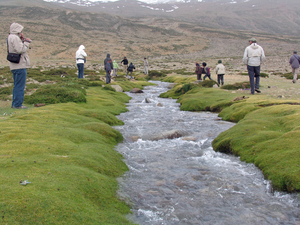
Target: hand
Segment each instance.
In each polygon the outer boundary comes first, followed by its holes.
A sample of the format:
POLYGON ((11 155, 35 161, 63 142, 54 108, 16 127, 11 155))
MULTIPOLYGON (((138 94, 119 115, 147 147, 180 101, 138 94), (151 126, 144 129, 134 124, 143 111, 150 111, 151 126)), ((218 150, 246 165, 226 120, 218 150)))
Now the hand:
POLYGON ((24 41, 24 37, 23 33, 20 33, 20 38, 23 42, 24 41))
POLYGON ((24 41, 27 42, 31 43, 33 41, 31 39, 27 38, 25 38, 24 41))

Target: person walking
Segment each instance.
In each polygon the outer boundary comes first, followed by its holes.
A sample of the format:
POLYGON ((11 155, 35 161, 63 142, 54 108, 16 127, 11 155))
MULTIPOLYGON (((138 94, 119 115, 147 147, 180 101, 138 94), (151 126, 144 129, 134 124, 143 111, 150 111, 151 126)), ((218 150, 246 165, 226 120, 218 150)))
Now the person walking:
POLYGON ((26 83, 27 73, 27 68, 30 68, 30 60, 27 52, 32 39, 24 38, 23 31, 23 26, 17 23, 12 23, 10 26, 10 32, 7 38, 7 49, 8 53, 13 53, 20 54, 20 59, 19 63, 15 63, 11 62, 9 64, 10 69, 13 75, 14 84, 13 91, 12 103, 11 108, 21 109, 25 109, 28 107, 23 106, 24 96, 24 92, 26 83))
POLYGON ((119 68, 118 64, 114 59, 113 62, 113 76, 117 76, 117 69, 119 68))
POLYGON ((127 72, 128 64, 128 60, 125 56, 124 58, 121 62, 122 65, 123 63, 123 73, 126 74, 127 72))
POLYGON ((134 68, 135 70, 135 66, 131 63, 133 62, 131 62, 127 69, 127 72, 126 77, 130 71, 130 74, 131 72, 130 79, 133 79, 132 75, 133 71, 134 68))
POLYGON ((111 69, 112 71, 113 69, 113 63, 110 55, 108 52, 107 56, 104 61, 104 69, 108 61, 110 61, 111 69))
POLYGON ((218 77, 218 84, 224 85, 224 79, 225 71, 225 67, 222 63, 222 60, 218 60, 218 64, 215 69, 216 73, 218 77))
POLYGON ((250 40, 249 38, 249 46, 245 48, 243 59, 243 63, 247 65, 247 68, 250 82, 251 90, 251 94, 254 94, 254 92, 261 93, 260 89, 259 91, 260 74, 261 62, 262 64, 265 60, 265 54, 263 48, 257 44, 257 42, 255 38, 251 38, 250 40))
POLYGON ((146 58, 145 56, 144 61, 144 74, 147 75, 148 75, 148 70, 149 64, 147 59, 146 58))
POLYGON ((106 84, 112 83, 111 82, 111 70, 112 72, 111 63, 112 63, 110 58, 109 58, 106 63, 105 67, 106 75, 106 84))
POLYGON ((201 74, 202 76, 202 68, 201 68, 199 63, 197 61, 196 63, 196 67, 195 72, 197 76, 197 81, 202 81, 201 74))
POLYGON ((210 80, 212 80, 211 77, 210 68, 205 66, 207 66, 207 65, 204 61, 202 64, 202 69, 201 67, 202 72, 201 73, 206 75, 204 76, 203 79, 204 81, 207 76, 210 80))
POLYGON ((84 64, 86 61, 86 59, 87 55, 85 51, 84 52, 85 47, 84 45, 80 45, 77 51, 76 52, 76 62, 78 70, 78 78, 81 78, 82 80, 84 73, 84 64))
POLYGON ((296 83, 296 82, 298 78, 299 68, 300 62, 299 64, 300 60, 300 56, 298 54, 297 56, 297 51, 294 51, 292 56, 291 57, 289 61, 290 66, 291 65, 293 76, 293 81, 291 82, 295 83, 296 83))

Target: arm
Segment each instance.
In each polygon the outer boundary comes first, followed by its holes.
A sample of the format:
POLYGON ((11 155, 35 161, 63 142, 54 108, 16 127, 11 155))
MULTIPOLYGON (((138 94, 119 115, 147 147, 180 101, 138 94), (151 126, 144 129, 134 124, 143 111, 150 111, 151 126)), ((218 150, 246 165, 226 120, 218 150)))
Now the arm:
POLYGON ((248 56, 247 47, 244 52, 243 58, 243 62, 244 64, 248 64, 248 56))

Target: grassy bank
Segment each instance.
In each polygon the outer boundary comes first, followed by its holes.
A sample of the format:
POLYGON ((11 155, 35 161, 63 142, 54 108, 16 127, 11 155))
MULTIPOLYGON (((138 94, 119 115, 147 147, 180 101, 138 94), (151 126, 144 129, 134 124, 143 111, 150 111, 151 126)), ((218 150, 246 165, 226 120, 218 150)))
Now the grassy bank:
POLYGON ((299 143, 300 133, 299 131, 300 123, 298 118, 300 114, 300 100, 288 100, 276 99, 263 95, 246 95, 243 99, 240 92, 217 88, 209 88, 203 87, 203 84, 189 84, 192 78, 170 77, 164 80, 178 83, 174 88, 161 95, 161 97, 168 97, 177 98, 181 105, 181 110, 194 111, 207 111, 218 112, 220 117, 228 121, 237 122, 235 126, 219 135, 213 142, 213 148, 217 151, 233 154, 240 156, 241 160, 254 164, 261 169, 267 179, 271 180, 275 190, 294 192, 300 192, 300 150, 299 143))
MULTIPOLYGON (((76 82, 74 77, 63 84, 57 85, 57 79, 52 89, 44 85, 38 85, 39 89, 34 92, 44 96, 50 95, 44 101, 53 99, 53 93, 59 99, 72 101, 72 95, 82 96, 82 102, 76 103, 72 102, 52 104, 47 104, 43 107, 34 107, 28 104, 28 101, 41 101, 40 95, 34 94, 25 98, 30 109, 22 110, 11 109, 9 102, 2 101, 0 111, 0 164, 1 168, 0 173, 1 185, 0 208, 1 224, 131 224, 125 217, 130 211, 129 207, 117 198, 116 193, 118 186, 116 178, 123 174, 128 169, 122 160, 122 156, 114 150, 115 145, 123 139, 121 134, 110 126, 123 124, 114 116, 127 111, 125 104, 130 98, 124 93, 117 92, 108 87, 96 86, 87 80, 76 82), (32 183, 22 185, 25 180, 32 183), (65 85, 70 83, 72 87, 65 85)), ((130 89, 148 84, 147 82, 141 81, 133 82, 123 81, 119 84, 125 89, 130 89)))

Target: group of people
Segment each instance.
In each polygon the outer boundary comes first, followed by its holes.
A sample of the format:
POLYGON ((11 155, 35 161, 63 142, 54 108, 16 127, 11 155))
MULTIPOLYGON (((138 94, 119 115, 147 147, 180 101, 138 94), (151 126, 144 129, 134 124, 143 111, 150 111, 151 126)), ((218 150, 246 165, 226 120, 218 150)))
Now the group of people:
MULTIPOLYGON (((23 31, 23 26, 17 23, 12 23, 10 26, 10 32, 7 38, 7 51, 9 56, 18 57, 18 63, 10 61, 9 65, 13 75, 14 83, 12 103, 11 108, 23 109, 28 107, 23 106, 24 95, 27 73, 27 68, 30 68, 30 61, 27 53, 31 40, 28 38, 24 38, 23 31)), ((265 59, 265 54, 263 48, 257 44, 256 38, 251 38, 249 41, 249 46, 244 50, 243 61, 247 66, 251 89, 251 94, 257 93, 261 93, 259 88, 260 76, 260 68, 261 64, 265 59)), ((118 63, 110 58, 110 54, 108 54, 104 61, 104 66, 106 73, 106 83, 111 83, 111 74, 113 70, 113 76, 117 76, 118 63)), ((84 65, 87 55, 85 51, 85 46, 80 45, 76 53, 76 62, 78 70, 78 78, 83 78, 84 70, 84 65)), ((289 61, 292 68, 293 78, 293 83, 296 83, 299 71, 300 57, 295 50, 289 61)), ((197 80, 202 80, 201 77, 204 73, 203 81, 207 76, 211 81, 211 76, 210 69, 204 61, 201 66, 197 62, 195 72, 197 75, 197 80)), ((218 83, 222 85, 224 84, 225 67, 222 63, 222 60, 219 60, 214 72, 218 75, 218 83)), ((123 71, 127 76, 130 71, 130 78, 133 78, 132 73, 135 67, 131 62, 128 67, 128 61, 126 57, 120 62, 123 66, 123 71)), ((144 58, 144 72, 147 76, 149 64, 146 58, 144 58)))
MULTIPOLYGON (((117 71, 119 68, 118 63, 114 60, 113 62, 110 56, 110 54, 107 54, 107 56, 104 61, 104 68, 106 72, 106 84, 112 83, 111 82, 111 77, 113 76, 117 76, 117 71)), ((84 64, 86 61, 87 53, 83 50, 86 48, 82 45, 81 44, 76 52, 76 62, 78 70, 78 78, 83 78, 84 70, 84 64)), ((132 74, 134 69, 136 69, 132 62, 129 64, 128 60, 125 56, 121 63, 123 66, 123 72, 125 75, 125 72, 127 77, 130 72, 130 79, 134 79, 133 78, 132 74)), ((149 64, 145 56, 144 61, 144 72, 147 76, 148 74, 148 68, 149 64)))
MULTIPOLYGON (((243 57, 243 63, 246 64, 250 82, 250 87, 251 94, 257 93, 261 93, 259 88, 260 76, 260 69, 261 63, 265 61, 265 54, 263 48, 257 44, 256 38, 250 38, 249 41, 249 46, 245 49, 243 57)), ((195 72, 197 75, 197 80, 202 82, 201 75, 204 74, 203 81, 207 76, 211 81, 210 69, 204 61, 201 68, 199 64, 200 63, 196 63, 196 68, 195 72)), ((218 77, 218 85, 224 85, 225 66, 222 64, 222 60, 218 60, 218 65, 216 66, 215 71, 218 77)), ((290 60, 290 64, 295 66, 294 67, 298 69, 293 69, 293 73, 295 74, 299 72, 299 56, 295 56, 296 52, 294 52, 294 55, 290 60)), ((297 79, 297 75, 294 75, 294 79, 293 82, 295 83, 297 79)))
MULTIPOLYGON (((196 66, 196 68, 195 72, 197 75, 197 79, 198 81, 202 81, 202 74, 205 74, 203 78, 204 81, 207 76, 210 80, 212 80, 211 76, 210 69, 211 68, 207 67, 207 63, 203 62, 201 67, 197 61, 196 66)), ((218 76, 218 83, 222 85, 224 84, 225 67, 222 63, 222 60, 218 60, 218 64, 215 69, 216 73, 218 76)))

